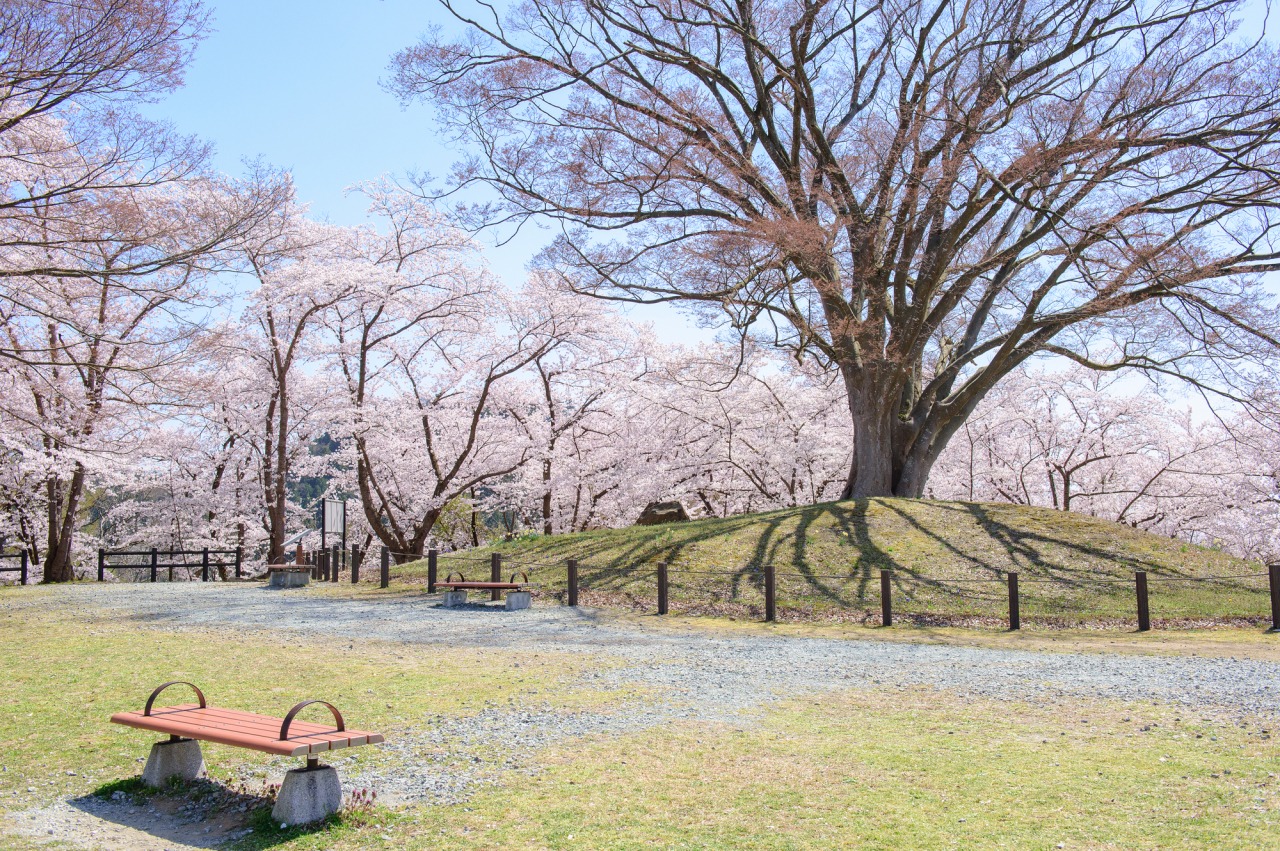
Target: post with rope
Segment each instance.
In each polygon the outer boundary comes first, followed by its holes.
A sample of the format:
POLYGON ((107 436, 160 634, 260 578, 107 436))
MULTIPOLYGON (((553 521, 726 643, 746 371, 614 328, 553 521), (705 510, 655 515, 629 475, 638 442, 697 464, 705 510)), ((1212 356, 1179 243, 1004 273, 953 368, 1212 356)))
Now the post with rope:
POLYGON ((659 562, 657 568, 658 615, 666 615, 668 612, 668 564, 665 562, 659 562))
POLYGON ((359 571, 360 565, 363 555, 359 544, 352 544, 351 549, 351 580, 352 584, 359 584, 359 571))
POLYGON ((891 569, 881 569, 881 597, 882 619, 882 626, 887 627, 892 625, 891 569))
MULTIPOLYGON (((502 583, 502 555, 496 552, 491 554, 491 583, 502 583)), ((491 590, 491 601, 495 602, 501 600, 501 591, 496 587, 491 590)))
POLYGON ((1280 563, 1268 564, 1268 572, 1272 619, 1272 632, 1280 631, 1280 563))
POLYGON ((578 575, 578 561, 571 559, 567 561, 567 581, 568 585, 567 594, 567 605, 576 607, 578 603, 579 580, 578 575))
POLYGON ((1008 584, 1009 606, 1009 630, 1015 631, 1020 629, 1020 611, 1019 588, 1018 584, 1019 576, 1018 572, 1009 572, 1007 578, 1008 584))
POLYGON ((157 582, 158 564, 158 548, 152 547, 150 554, 150 582, 153 583, 157 582))
POLYGON ((380 565, 380 588, 386 589, 389 585, 390 561, 390 551, 388 547, 382 546, 380 556, 381 560, 380 565))
POLYGON ((771 564, 764 566, 765 622, 776 622, 776 575, 774 566, 771 564))
POLYGON ((334 583, 338 582, 342 557, 344 550, 340 544, 333 544, 331 551, 331 573, 330 580, 334 583))
POLYGON ((25 547, 20 552, 20 584, 24 586, 28 584, 29 564, 29 551, 25 547))
POLYGON ((1135 576, 1135 582, 1137 601, 1138 631, 1144 632, 1151 630, 1149 608, 1147 577, 1146 571, 1136 571, 1135 576))
POLYGON ((106 551, 103 547, 98 549, 97 574, 97 581, 101 582, 105 581, 106 551))
POLYGON ((235 550, 235 560, 234 564, 235 572, 235 577, 238 581, 243 578, 242 564, 243 562, 243 546, 238 545, 235 550))
POLYGON ((428 552, 428 564, 427 593, 436 593, 436 584, 438 580, 438 550, 432 547, 428 552))

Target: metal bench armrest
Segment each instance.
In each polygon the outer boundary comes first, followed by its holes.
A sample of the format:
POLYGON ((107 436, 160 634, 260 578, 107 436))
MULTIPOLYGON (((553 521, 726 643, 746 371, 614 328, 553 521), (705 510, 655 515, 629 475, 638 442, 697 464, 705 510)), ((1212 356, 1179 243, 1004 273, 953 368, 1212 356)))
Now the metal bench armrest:
POLYGON ((206 701, 205 697, 200 689, 192 683, 185 681, 171 681, 163 684, 154 690, 146 702, 143 714, 145 716, 150 716, 152 708, 157 697, 162 691, 171 686, 176 685, 188 685, 194 690, 199 700, 199 704, 200 708, 206 708, 206 701))
POLYGON ((330 709, 337 723, 337 732, 345 731, 345 722, 339 710, 329 702, 317 699, 300 702, 291 709, 286 715, 281 726, 279 739, 283 741, 288 739, 288 731, 291 723, 299 712, 304 708, 312 704, 322 704, 330 709))

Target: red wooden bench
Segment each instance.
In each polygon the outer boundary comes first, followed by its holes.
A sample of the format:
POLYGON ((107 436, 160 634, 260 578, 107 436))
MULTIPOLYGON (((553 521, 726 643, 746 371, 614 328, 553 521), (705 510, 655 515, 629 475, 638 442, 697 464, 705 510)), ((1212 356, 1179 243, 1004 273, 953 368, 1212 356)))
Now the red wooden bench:
POLYGON ((452 601, 446 596, 445 606, 453 606, 465 601, 465 592, 470 590, 490 591, 495 601, 501 592, 508 592, 508 609, 528 608, 529 603, 528 598, 521 598, 521 605, 511 605, 510 592, 527 593, 529 582, 527 573, 520 571, 512 574, 509 582, 481 581, 467 580, 462 572, 450 573, 445 580, 436 582, 436 587, 464 592, 464 598, 459 601, 452 601), (516 581, 517 576, 523 577, 523 581, 516 581))
MULTIPOLYGON (((294 705, 283 718, 239 710, 208 706, 203 692, 193 684, 182 680, 163 684, 152 692, 142 711, 118 712, 109 719, 114 723, 170 735, 169 741, 154 745, 143 777, 149 784, 158 785, 174 775, 192 780, 204 765, 196 740, 239 747, 282 756, 305 756, 307 761, 305 771, 332 770, 317 763, 321 753, 385 741, 381 734, 348 729, 339 710, 325 700, 307 700, 294 705), (188 685, 195 691, 198 702, 156 707, 154 703, 162 691, 173 685, 188 685), (296 720, 296 716, 305 708, 319 703, 330 710, 337 726, 296 720), (166 756, 165 746, 185 744, 182 755, 166 756)), ((278 820, 299 824, 300 819, 290 814, 278 820)), ((341 802, 340 784, 336 786, 338 806, 341 802)), ((279 800, 284 800, 287 792, 283 787, 279 800)), ((286 775, 286 786, 295 771, 286 775)))

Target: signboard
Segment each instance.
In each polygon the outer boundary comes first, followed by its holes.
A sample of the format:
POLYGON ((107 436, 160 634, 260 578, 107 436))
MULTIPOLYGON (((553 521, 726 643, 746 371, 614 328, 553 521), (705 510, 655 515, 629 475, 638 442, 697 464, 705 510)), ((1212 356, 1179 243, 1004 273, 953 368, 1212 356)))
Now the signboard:
POLYGON ((346 502, 342 500, 323 499, 320 513, 320 521, 321 543, 322 548, 327 547, 328 536, 340 537, 345 551, 346 541, 346 502))

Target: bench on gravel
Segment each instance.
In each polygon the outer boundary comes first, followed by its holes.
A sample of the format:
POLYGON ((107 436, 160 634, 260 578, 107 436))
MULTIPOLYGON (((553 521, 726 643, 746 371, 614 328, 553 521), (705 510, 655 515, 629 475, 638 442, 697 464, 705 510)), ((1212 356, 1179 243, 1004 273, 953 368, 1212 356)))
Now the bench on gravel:
POLYGON ((321 753, 385 741, 381 734, 347 729, 339 709, 324 700, 307 700, 294 705, 283 718, 209 706, 201 689, 186 681, 170 681, 153 690, 142 711, 117 712, 109 719, 114 723, 170 735, 168 740, 153 744, 142 778, 150 786, 160 786, 173 777, 192 781, 204 767, 199 741, 235 746, 282 756, 305 756, 307 766, 287 772, 272 813, 274 821, 289 824, 299 824, 322 819, 342 806, 341 784, 334 768, 318 764, 321 753), (199 702, 157 707, 154 703, 161 692, 173 685, 191 686, 199 702), (336 726, 295 720, 298 714, 313 703, 326 706, 333 715, 336 726))
POLYGON ((461 572, 452 573, 443 581, 437 581, 437 587, 448 589, 444 592, 442 604, 447 607, 463 606, 467 601, 467 592, 471 590, 505 593, 505 609, 509 611, 529 608, 531 604, 531 592, 527 589, 530 583, 526 572, 519 571, 512 574, 509 582, 479 581, 468 580, 461 572), (522 581, 517 581, 517 576, 522 577, 522 581))

